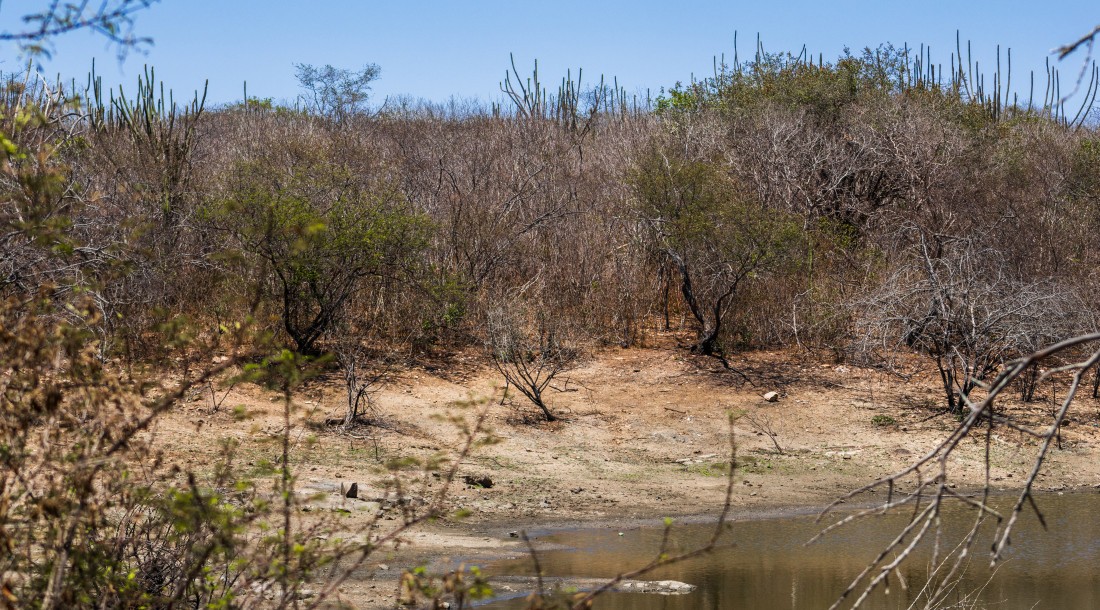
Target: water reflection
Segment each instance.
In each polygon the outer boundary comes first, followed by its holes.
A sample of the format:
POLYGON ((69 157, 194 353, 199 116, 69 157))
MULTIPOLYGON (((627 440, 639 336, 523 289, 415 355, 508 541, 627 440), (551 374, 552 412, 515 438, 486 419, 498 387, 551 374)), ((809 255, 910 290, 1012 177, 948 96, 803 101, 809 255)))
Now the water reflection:
MULTIPOLYGON (((616 593, 601 598, 595 607, 602 610, 635 609, 828 608, 861 569, 899 532, 904 519, 898 514, 868 521, 855 527, 847 526, 809 547, 803 545, 821 528, 810 516, 733 522, 723 539, 729 546, 708 556, 663 569, 645 578, 653 580, 675 579, 699 586, 691 595, 669 596, 616 593)), ((1023 517, 1017 527, 1008 556, 993 576, 987 566, 991 524, 975 546, 971 563, 950 599, 954 603, 978 592, 979 607, 1011 610, 1037 608, 1100 608, 1100 571, 1095 569, 1100 558, 1100 522, 1094 517, 1100 508, 1100 494, 1071 494, 1039 498, 1050 530, 1045 532, 1032 514, 1023 517)), ((570 549, 539 554, 545 575, 551 576, 609 577, 642 564, 657 551, 662 534, 659 529, 636 529, 619 536, 617 530, 589 530, 552 534, 539 539, 570 549)), ((927 579, 928 546, 900 572, 907 588, 896 577, 891 580, 889 594, 880 591, 864 607, 875 609, 908 609, 927 579)), ((676 543, 684 548, 702 543, 713 530, 709 526, 691 525, 676 528, 676 543)), ((958 539, 972 523, 972 513, 954 509, 944 542, 958 539)), ((530 560, 514 560, 486 567, 489 574, 531 575, 530 560)), ((491 603, 492 608, 523 608, 522 599, 491 603)))

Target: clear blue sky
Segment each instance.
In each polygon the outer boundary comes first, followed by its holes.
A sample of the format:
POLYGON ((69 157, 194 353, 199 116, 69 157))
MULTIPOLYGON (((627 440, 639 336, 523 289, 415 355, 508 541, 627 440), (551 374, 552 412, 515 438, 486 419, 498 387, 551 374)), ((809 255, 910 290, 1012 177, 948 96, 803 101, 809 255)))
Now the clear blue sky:
MULTIPOLYGON (((239 101, 244 80, 251 95, 292 101, 298 92, 293 64, 306 63, 352 68, 371 62, 381 65, 382 75, 375 87, 375 99, 399 93, 442 102, 450 97, 499 99, 499 86, 512 51, 522 72, 537 57, 545 82, 552 84, 570 68, 584 67, 586 82, 601 75, 614 76, 630 91, 654 90, 710 71, 714 55, 732 56, 734 31, 739 31, 741 53, 750 53, 759 32, 768 51, 808 49, 835 58, 845 46, 855 49, 884 42, 932 45, 936 60, 947 65, 957 29, 972 42, 975 55, 991 67, 997 43, 1013 49, 1015 80, 1026 84, 1028 68, 1041 69, 1052 48, 1080 37, 1100 21, 1100 4, 1078 0, 1060 2, 936 0, 922 2, 789 0, 783 2, 610 0, 536 2, 524 0, 404 1, 162 0, 137 17, 136 32, 155 41, 145 54, 132 53, 120 66, 114 51, 102 40, 82 31, 56 40, 54 59, 45 63, 45 72, 84 79, 94 57, 107 85, 123 83, 129 90, 147 62, 180 98, 209 79, 211 103, 239 101)), ((9 31, 19 27, 19 16, 40 9, 47 0, 1 0, 0 27, 9 31)), ((19 67, 13 46, 0 51, 0 70, 19 67)), ((1081 62, 1067 60, 1062 73, 1075 76, 1081 62)))

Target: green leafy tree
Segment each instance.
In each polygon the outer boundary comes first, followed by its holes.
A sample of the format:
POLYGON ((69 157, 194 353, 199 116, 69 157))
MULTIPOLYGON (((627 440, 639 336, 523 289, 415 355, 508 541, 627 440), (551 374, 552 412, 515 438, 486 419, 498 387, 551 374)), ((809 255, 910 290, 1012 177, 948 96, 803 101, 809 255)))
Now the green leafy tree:
POLYGON ((655 251, 678 270, 683 299, 699 327, 698 338, 692 349, 696 353, 721 357, 720 338, 724 320, 729 314, 740 288, 786 266, 795 264, 803 235, 799 225, 785 213, 764 207, 739 190, 731 178, 711 162, 685 158, 656 147, 642 157, 631 178, 638 210, 655 251))
POLYGON ((845 107, 873 98, 880 98, 902 91, 906 82, 906 51, 885 43, 873 49, 867 47, 858 56, 848 51, 831 63, 788 53, 759 52, 754 59, 730 65, 720 65, 714 75, 687 85, 678 83, 657 99, 657 112, 664 115, 698 111, 707 108, 736 113, 772 106, 783 108, 807 110, 815 119, 837 119, 845 107))
POLYGON ((263 260, 281 298, 283 327, 301 354, 318 355, 318 342, 345 314, 350 300, 370 281, 391 281, 406 277, 415 266, 415 255, 426 246, 429 226, 425 218, 414 212, 398 193, 384 185, 375 189, 354 179, 347 169, 325 162, 299 164, 284 173, 259 163, 243 164, 237 170, 237 183, 226 199, 213 209, 215 218, 231 230, 245 251, 263 260))

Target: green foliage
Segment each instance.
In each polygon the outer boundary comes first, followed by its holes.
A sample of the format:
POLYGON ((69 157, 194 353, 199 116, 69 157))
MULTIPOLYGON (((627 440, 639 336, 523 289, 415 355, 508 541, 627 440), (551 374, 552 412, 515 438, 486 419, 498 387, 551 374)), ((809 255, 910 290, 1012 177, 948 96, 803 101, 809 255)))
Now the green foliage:
POLYGON ((641 216, 656 230, 661 247, 678 259, 717 269, 726 268, 734 279, 760 273, 779 262, 796 263, 791 257, 802 238, 802 229, 794 218, 782 212, 765 208, 741 191, 732 179, 711 162, 678 158, 655 148, 642 160, 630 177, 641 216))
MULTIPOLYGON (((163 468, 159 454, 140 433, 155 417, 173 405, 194 380, 182 379, 180 388, 169 389, 121 375, 96 357, 95 340, 87 328, 95 325, 97 314, 88 301, 71 301, 66 309, 83 320, 76 325, 48 314, 54 304, 46 298, 29 304, 11 300, 0 302, 0 453, 0 549, 4 558, 1 584, 9 602, 46 608, 119 607, 167 607, 184 598, 210 608, 224 605, 240 593, 238 586, 254 579, 263 562, 239 561, 255 551, 247 532, 251 525, 270 517, 271 504, 250 486, 238 484, 232 445, 227 445, 212 465, 214 473, 202 486, 195 475, 172 468, 152 477, 163 468)), ((196 349, 182 328, 176 329, 182 349, 196 349)))
POLYGON ((876 427, 892 427, 897 425, 896 419, 891 416, 883 414, 877 414, 871 418, 871 424, 876 427))
MULTIPOLYGON (((686 85, 680 82, 657 98, 656 113, 669 119, 706 110, 716 110, 732 116, 754 113, 766 108, 777 108, 806 113, 810 121, 826 123, 844 118, 847 109, 875 104, 890 99, 936 108, 944 119, 976 133, 1002 122, 1037 121, 1067 126, 1082 125, 1088 113, 1098 80, 1095 74, 1087 82, 1084 105, 1073 116, 1058 102, 1059 77, 1057 69, 1048 70, 1044 99, 1010 100, 1008 88, 1012 82, 1010 50, 1007 64, 1008 72, 1002 74, 998 48, 997 70, 988 80, 971 61, 967 45, 966 64, 962 58, 963 47, 959 44, 950 64, 937 66, 929 48, 922 46, 920 51, 887 43, 854 54, 848 49, 830 63, 819 55, 816 59, 803 48, 802 53, 768 53, 760 45, 753 59, 726 64, 716 62, 713 75, 686 85)), ((1031 95, 1037 95, 1033 84, 1031 95)))
POLYGON ((1072 157, 1068 185, 1071 195, 1078 199, 1095 201, 1100 200, 1100 139, 1092 137, 1081 140, 1072 157))
POLYGON ((744 473, 755 474, 766 474, 774 467, 771 459, 761 458, 750 454, 738 455, 738 460, 737 469, 744 473))
POLYGON ((255 112, 268 112, 273 111, 276 107, 273 98, 269 97, 261 98, 253 96, 248 98, 245 102, 240 103, 235 106, 237 108, 243 110, 255 112))
POLYGON ((382 184, 376 190, 355 181, 349 170, 336 164, 315 160, 296 165, 285 173, 262 163, 244 163, 236 171, 237 181, 228 197, 207 210, 212 221, 230 228, 245 251, 264 260, 282 295, 284 328, 300 353, 315 355, 317 342, 341 318, 348 303, 369 281, 390 281, 413 269, 416 255, 426 246, 430 225, 425 217, 413 211, 392 188, 382 184))
POLYGON ((678 258, 699 259, 719 267, 736 260, 736 267, 753 266, 775 257, 797 233, 797 227, 748 200, 735 190, 735 185, 714 165, 707 162, 671 158, 654 150, 640 165, 632 177, 640 214, 655 227, 662 246, 678 258), (714 261, 705 260, 713 255, 714 261))
POLYGON ((460 565, 457 569, 438 576, 430 573, 423 565, 404 572, 400 581, 399 603, 408 606, 416 606, 425 602, 433 602, 433 607, 443 607, 461 609, 470 607, 470 603, 489 598, 493 592, 487 581, 478 567, 460 565), (440 606, 441 600, 450 600, 446 606, 440 606))
MULTIPOLYGON (((707 477, 729 477, 729 462, 713 462, 709 463, 692 464, 685 467, 685 471, 689 473, 696 474, 707 477)), ((667 527, 671 523, 666 523, 667 527)))
POLYGON ((806 239, 801 226, 790 214, 763 206, 748 196, 730 176, 709 160, 688 158, 668 148, 652 147, 640 160, 629 178, 639 214, 649 229, 653 247, 679 271, 681 278, 681 293, 700 327, 700 341, 695 350, 705 354, 716 353, 719 332, 730 305, 742 285, 774 273, 797 268, 801 263, 799 253, 806 239))
POLYGON ((679 83, 657 99, 657 114, 674 115, 681 112, 693 112, 707 108, 730 112, 763 107, 771 104, 790 109, 806 109, 818 117, 835 118, 843 108, 859 101, 900 92, 905 83, 906 61, 903 51, 885 43, 874 49, 865 48, 860 56, 852 55, 848 50, 833 63, 814 63, 803 56, 796 56, 789 53, 758 53, 755 59, 729 66, 720 65, 713 76, 688 85, 679 83))

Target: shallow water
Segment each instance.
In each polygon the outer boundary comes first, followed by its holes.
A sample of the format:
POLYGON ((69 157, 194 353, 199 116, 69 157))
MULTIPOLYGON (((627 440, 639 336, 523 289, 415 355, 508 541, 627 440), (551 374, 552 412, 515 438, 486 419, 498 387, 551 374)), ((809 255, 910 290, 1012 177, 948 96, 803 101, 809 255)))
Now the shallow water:
MULTIPOLYGON (((617 593, 601 596, 594 607, 604 610, 633 609, 724 609, 741 608, 792 609, 828 608, 868 562, 899 532, 904 519, 901 515, 888 515, 845 527, 810 546, 803 545, 820 529, 813 516, 735 521, 721 539, 728 546, 707 556, 662 569, 641 578, 648 580, 673 579, 697 585, 695 593, 676 596, 617 593)), ((950 601, 961 601, 965 595, 977 595, 978 607, 1011 610, 1036 608, 1069 609, 1100 608, 1100 493, 1040 496, 1039 502, 1050 530, 1044 531, 1033 513, 1024 515, 1016 526, 1007 560, 992 574, 988 567, 988 552, 993 526, 984 529, 972 551, 972 560, 950 601)), ((536 539, 539 544, 560 545, 563 549, 539 553, 543 573, 548 576, 608 577, 642 565, 656 554, 663 534, 661 527, 628 530, 606 529, 552 533, 536 539)), ((892 577, 889 594, 880 591, 863 607, 877 609, 907 608, 919 598, 916 607, 924 607, 918 592, 927 580, 928 547, 921 556, 901 569, 907 588, 892 577)), ((713 525, 674 526, 674 542, 684 549, 699 544, 713 533, 713 525)), ((944 543, 957 539, 973 524, 973 513, 956 507, 947 513, 944 543)), ((528 558, 485 566, 488 575, 533 575, 532 561, 528 558)), ((485 608, 523 608, 522 598, 491 603, 485 608)))

